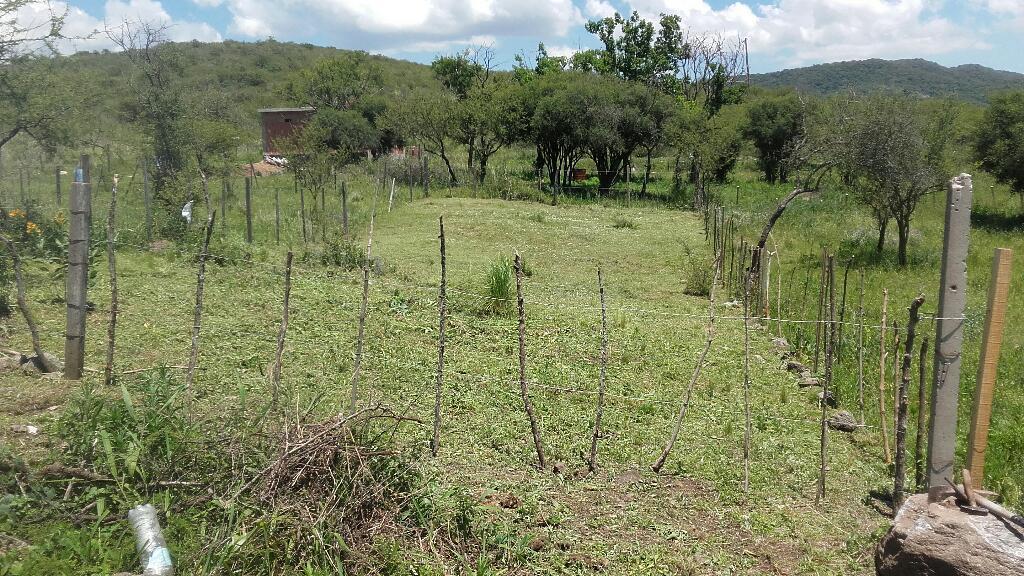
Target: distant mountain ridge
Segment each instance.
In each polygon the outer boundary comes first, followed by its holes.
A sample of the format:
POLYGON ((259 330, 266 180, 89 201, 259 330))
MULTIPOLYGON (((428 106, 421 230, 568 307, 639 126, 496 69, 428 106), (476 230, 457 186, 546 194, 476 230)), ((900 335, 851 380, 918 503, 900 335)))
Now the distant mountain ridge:
POLYGON ((880 59, 870 59, 822 64, 750 76, 753 84, 772 88, 791 87, 801 91, 824 95, 850 90, 864 92, 884 89, 906 91, 929 97, 950 96, 976 103, 985 103, 990 92, 1008 89, 1024 89, 1024 74, 993 69, 975 64, 948 67, 923 59, 886 60, 880 59))

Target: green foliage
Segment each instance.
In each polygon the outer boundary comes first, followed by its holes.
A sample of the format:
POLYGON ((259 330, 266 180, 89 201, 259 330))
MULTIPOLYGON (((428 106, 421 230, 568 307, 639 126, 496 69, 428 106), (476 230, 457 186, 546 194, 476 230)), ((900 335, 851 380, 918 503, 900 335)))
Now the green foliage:
POLYGON ((488 68, 489 63, 480 62, 480 58, 487 49, 481 49, 475 50, 467 49, 455 55, 437 57, 431 64, 431 69, 444 88, 452 93, 460 100, 467 98, 471 89, 485 83, 490 72, 488 68))
POLYGON ((632 219, 624 217, 619 216, 614 219, 612 224, 613 228, 620 229, 629 229, 634 230, 638 228, 638 224, 632 219))
POLYGON ((589 51, 587 63, 598 73, 616 75, 623 79, 656 87, 668 93, 676 93, 679 81, 676 74, 682 61, 690 57, 690 45, 684 40, 680 16, 662 14, 657 25, 641 17, 638 12, 634 11, 627 19, 618 13, 610 17, 587 22, 585 26, 587 31, 595 35, 604 46, 602 51, 589 51))
POLYGON ((485 286, 485 293, 488 298, 488 308, 491 313, 503 313, 510 310, 515 299, 514 288, 514 281, 515 275, 513 262, 507 256, 501 256, 490 265, 484 282, 485 286))
POLYGON ((338 110, 350 110, 355 108, 366 98, 380 92, 383 87, 383 73, 380 65, 362 51, 342 52, 334 57, 319 60, 312 65, 297 72, 286 88, 287 93, 291 99, 320 110, 327 108, 338 110))
POLYGON ((1018 73, 996 70, 973 64, 947 67, 922 59, 884 60, 880 59, 868 59, 824 64, 769 73, 751 75, 751 83, 770 88, 794 88, 800 92, 821 95, 839 94, 851 91, 862 94, 885 90, 897 91, 925 97, 952 97, 979 104, 985 103, 988 94, 998 90, 1019 89, 1024 85, 1024 75, 1018 73))
POLYGON ((1017 194, 1024 194, 1024 91, 999 93, 992 96, 990 103, 977 127, 974 145, 975 156, 983 168, 993 174, 999 181, 1008 184, 1017 194))
POLYGON ((75 463, 87 463, 120 482, 147 481, 153 478, 166 478, 171 476, 196 454, 190 447, 196 438, 196 431, 189 423, 182 397, 184 386, 176 382, 167 369, 161 369, 121 383, 121 398, 117 402, 104 397, 87 384, 70 400, 57 426, 57 433, 66 445, 66 454, 75 463))
POLYGON ((787 182, 789 174, 789 154, 792 150, 796 139, 803 135, 804 113, 803 106, 795 94, 791 93, 759 100, 748 110, 749 122, 745 130, 745 136, 751 140, 757 150, 759 166, 768 182, 787 182))

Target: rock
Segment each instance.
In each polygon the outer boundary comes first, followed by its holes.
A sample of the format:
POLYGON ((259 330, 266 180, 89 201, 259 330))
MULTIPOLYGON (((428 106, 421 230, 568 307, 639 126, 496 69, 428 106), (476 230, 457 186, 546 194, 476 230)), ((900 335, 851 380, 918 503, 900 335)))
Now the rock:
MULTIPOLYGON (((45 352, 44 351, 43 356, 45 358, 46 362, 52 369, 52 372, 61 372, 63 369, 63 365, 59 358, 52 354, 45 352)), ((51 371, 46 369, 46 365, 41 360, 38 356, 31 356, 26 358, 26 362, 32 364, 38 372, 46 373, 51 371)))
POLYGON ((890 529, 882 539, 875 551, 875 566, 877 576, 996 576, 1024 574, 1024 540, 1013 534, 1003 522, 991 515, 981 516, 970 515, 943 503, 928 503, 926 493, 910 496, 900 509, 890 529))
POLYGON ((842 432, 854 432, 858 427, 858 423, 852 414, 844 410, 836 413, 830 418, 827 421, 829 427, 842 432))
POLYGON ((797 374, 801 374, 808 371, 807 367, 798 361, 794 360, 788 360, 786 364, 786 370, 792 373, 797 374))
POLYGON ((11 431, 15 433, 25 433, 31 435, 37 435, 39 431, 38 427, 30 425, 24 425, 16 424, 11 426, 11 431))
POLYGON ((817 394, 819 406, 824 402, 828 406, 835 409, 838 405, 836 398, 832 392, 830 391, 827 392, 823 390, 817 394))
POLYGON ((561 461, 558 461, 553 464, 552 472, 557 475, 564 475, 565 471, 566 471, 566 467, 565 463, 561 461))
POLYGON ((813 387, 817 387, 821 386, 820 379, 812 376, 805 376, 799 381, 798 386, 802 388, 813 387))
POLYGON ((776 348, 780 350, 788 350, 790 346, 788 342, 785 338, 777 337, 772 339, 772 345, 776 348))
POLYGON ((23 362, 22 360, 23 356, 16 356, 4 354, 0 356, 0 372, 20 369, 23 362))

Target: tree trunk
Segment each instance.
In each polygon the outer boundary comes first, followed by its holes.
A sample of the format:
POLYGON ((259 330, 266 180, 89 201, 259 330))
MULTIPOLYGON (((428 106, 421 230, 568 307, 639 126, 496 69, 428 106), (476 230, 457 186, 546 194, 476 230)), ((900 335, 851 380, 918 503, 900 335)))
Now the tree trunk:
POLYGON ((901 267, 907 267, 907 249, 909 241, 910 227, 909 218, 905 221, 897 221, 898 229, 898 265, 901 267))
POLYGON ((883 252, 886 234, 888 222, 888 218, 877 218, 878 234, 878 241, 876 250, 879 253, 883 252))
POLYGON ((640 194, 639 196, 642 198, 646 196, 648 184, 650 177, 652 169, 652 150, 648 149, 646 152, 645 167, 645 174, 640 194))
POLYGON ((444 162, 448 171, 451 185, 456 186, 458 185, 458 180, 456 174, 450 161, 442 145, 439 154, 444 162))

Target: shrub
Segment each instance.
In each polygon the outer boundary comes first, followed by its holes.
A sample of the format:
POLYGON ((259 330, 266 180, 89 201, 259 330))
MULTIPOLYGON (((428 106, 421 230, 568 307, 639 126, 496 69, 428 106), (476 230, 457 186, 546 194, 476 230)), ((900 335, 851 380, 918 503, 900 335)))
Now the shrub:
POLYGON ((638 227, 637 223, 633 220, 628 218, 622 217, 616 217, 613 221, 613 227, 617 229, 637 229, 638 227))
POLYGON ((690 256, 684 275, 685 284, 683 293, 692 296, 707 297, 710 295, 711 285, 713 281, 713 273, 714 265, 702 258, 690 256))
POLYGON ((514 272, 513 263, 505 255, 492 262, 485 279, 486 293, 489 299, 489 312, 498 313, 508 311, 515 297, 514 292, 514 272))

